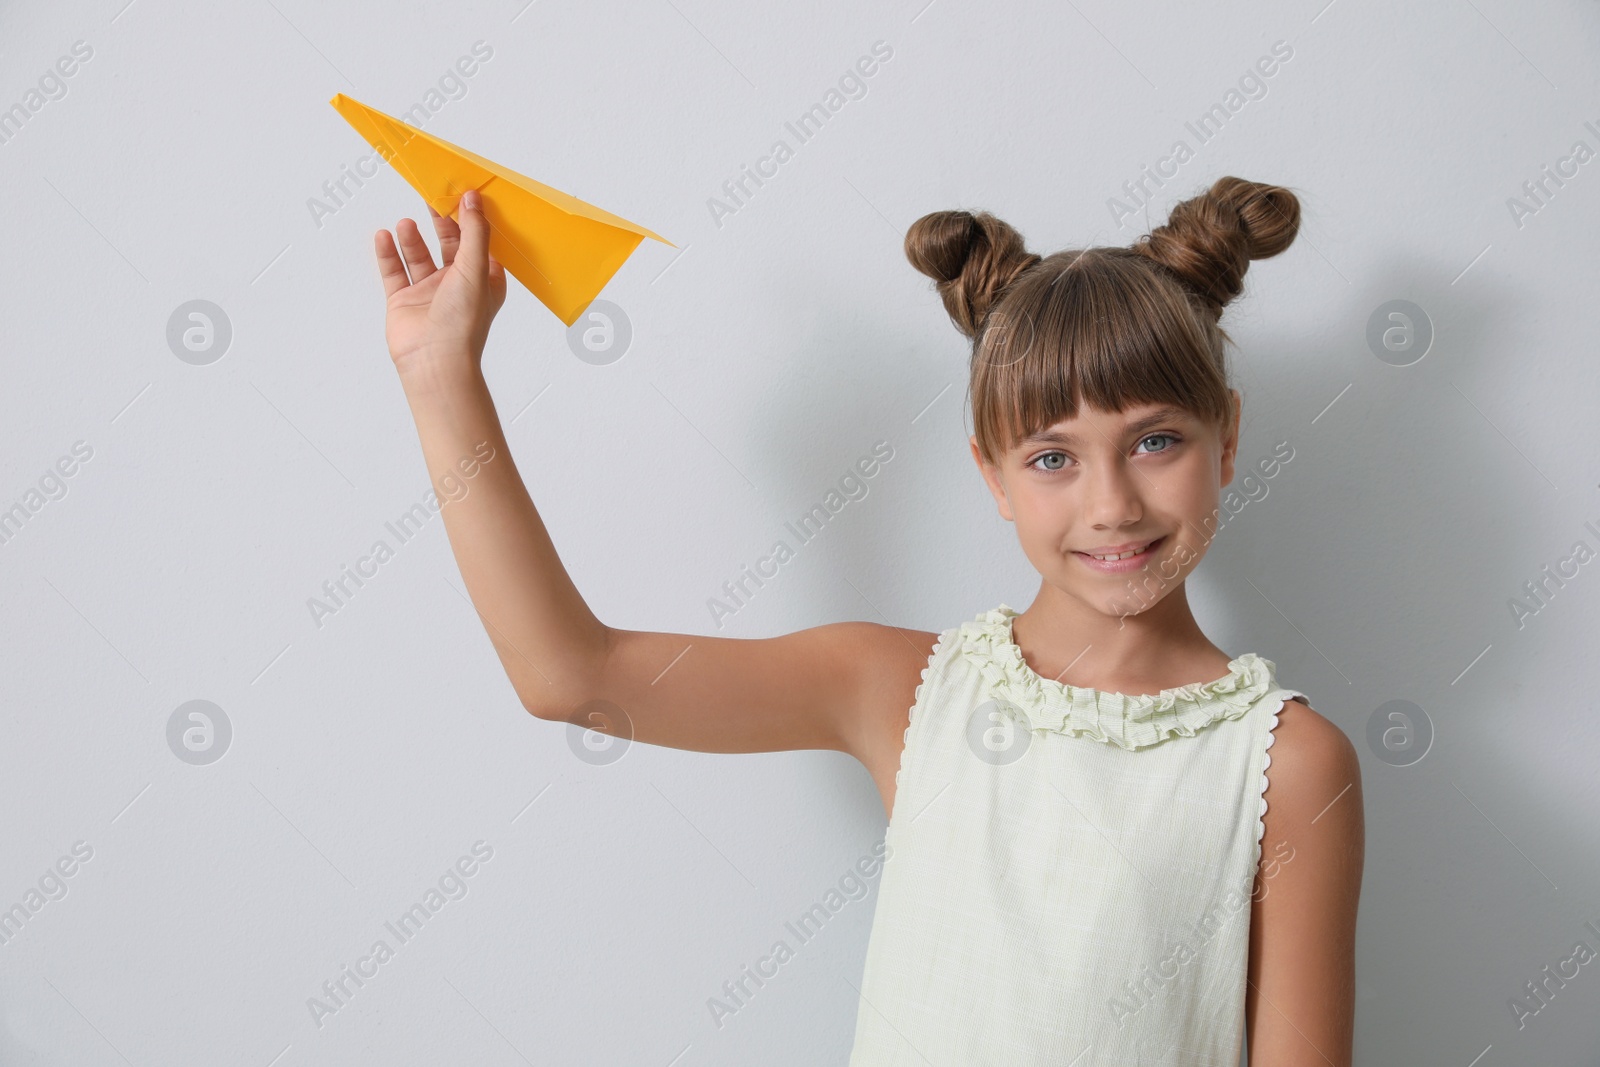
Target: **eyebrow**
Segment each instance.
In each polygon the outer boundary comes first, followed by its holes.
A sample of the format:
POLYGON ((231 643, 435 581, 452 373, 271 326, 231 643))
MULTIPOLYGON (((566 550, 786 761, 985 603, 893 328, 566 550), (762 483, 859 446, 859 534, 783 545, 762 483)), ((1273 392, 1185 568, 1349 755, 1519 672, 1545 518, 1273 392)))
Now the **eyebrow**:
MULTIPOLYGON (((1159 409, 1148 415, 1128 423, 1123 429, 1123 433, 1140 433, 1156 425, 1170 420, 1183 418, 1186 413, 1176 408, 1168 406, 1159 409)), ((1046 443, 1077 444, 1080 439, 1075 435, 1053 430, 1042 430, 1023 438, 1022 443, 1046 443)))

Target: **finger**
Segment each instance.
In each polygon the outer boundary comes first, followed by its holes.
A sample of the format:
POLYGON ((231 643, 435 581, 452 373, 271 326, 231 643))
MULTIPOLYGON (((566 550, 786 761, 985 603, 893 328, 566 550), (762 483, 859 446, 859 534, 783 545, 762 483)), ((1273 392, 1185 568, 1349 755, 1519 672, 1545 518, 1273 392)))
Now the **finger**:
POLYGON ((475 190, 469 190, 461 198, 457 214, 460 231, 460 240, 456 255, 459 267, 473 280, 482 281, 487 276, 489 224, 481 208, 481 195, 475 190))
POLYGON ((396 226, 396 234, 399 240, 399 248, 414 283, 421 282, 436 271, 431 253, 414 221, 404 217, 396 226))
POLYGON ((433 217, 433 224, 440 243, 441 266, 447 266, 452 263, 457 253, 460 241, 460 228, 457 222, 449 216, 438 213, 430 206, 429 210, 433 217))
POLYGON ((380 229, 375 235, 375 249, 380 276, 383 284, 386 299, 410 284, 405 267, 389 231, 380 229))

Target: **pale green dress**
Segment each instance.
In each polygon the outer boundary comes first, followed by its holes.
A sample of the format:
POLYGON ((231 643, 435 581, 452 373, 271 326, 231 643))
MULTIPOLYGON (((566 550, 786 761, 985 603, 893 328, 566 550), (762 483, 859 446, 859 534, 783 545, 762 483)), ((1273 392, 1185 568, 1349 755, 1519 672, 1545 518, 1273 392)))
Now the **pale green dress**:
POLYGON ((941 635, 918 687, 905 738, 859 999, 851 1067, 1201 1067, 1238 1067, 1242 1045, 1251 893, 1260 858, 1271 733, 1285 700, 1303 693, 1278 686, 1273 662, 1248 653, 1233 659, 1223 678, 1138 696, 1064 685, 1034 673, 1011 638, 1012 609, 1003 604, 941 635))

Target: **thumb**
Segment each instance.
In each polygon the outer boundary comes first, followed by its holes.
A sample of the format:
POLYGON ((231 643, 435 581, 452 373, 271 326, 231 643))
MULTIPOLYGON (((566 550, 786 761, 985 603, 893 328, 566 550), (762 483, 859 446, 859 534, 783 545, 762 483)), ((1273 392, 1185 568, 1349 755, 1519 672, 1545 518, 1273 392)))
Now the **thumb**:
POLYGON ((460 199, 457 222, 460 229, 460 242, 454 262, 470 280, 481 282, 488 273, 488 258, 489 225, 482 208, 482 199, 478 190, 469 190, 460 199))

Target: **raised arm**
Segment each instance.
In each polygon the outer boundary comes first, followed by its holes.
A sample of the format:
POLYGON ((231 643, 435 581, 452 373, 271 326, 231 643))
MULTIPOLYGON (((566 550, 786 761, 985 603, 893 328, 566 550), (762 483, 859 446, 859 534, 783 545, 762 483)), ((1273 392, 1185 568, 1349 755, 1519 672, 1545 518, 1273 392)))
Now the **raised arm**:
POLYGON ((505 272, 487 253, 488 224, 470 192, 459 210, 461 223, 434 214, 444 266, 437 267, 414 222, 398 223, 399 250, 387 230, 376 234, 376 253, 388 303, 385 334, 418 430, 429 474, 441 502, 448 537, 471 598, 522 705, 541 719, 579 721, 602 700, 623 710, 633 740, 716 753, 812 748, 839 749, 858 756, 879 780, 899 751, 897 743, 934 635, 858 622, 825 625, 769 639, 737 639, 612 629, 595 617, 572 582, 516 468, 480 367, 490 322, 505 299, 505 272))

